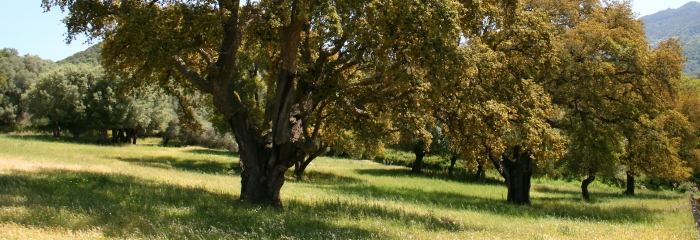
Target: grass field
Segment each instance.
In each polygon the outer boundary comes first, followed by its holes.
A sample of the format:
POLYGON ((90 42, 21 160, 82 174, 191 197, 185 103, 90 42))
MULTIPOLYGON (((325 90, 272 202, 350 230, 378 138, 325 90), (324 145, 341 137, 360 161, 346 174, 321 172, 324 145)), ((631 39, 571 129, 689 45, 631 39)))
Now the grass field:
POLYGON ((578 183, 535 179, 532 192, 533 206, 527 207, 505 204, 506 187, 497 184, 485 185, 411 175, 406 168, 379 164, 371 161, 321 158, 309 166, 307 178, 302 181, 289 180, 282 189, 283 211, 239 202, 240 175, 230 168, 238 162, 236 156, 227 152, 196 147, 174 148, 156 147, 156 140, 145 141, 135 146, 100 146, 59 141, 40 136, 0 135, 0 239, 84 239, 117 238, 180 239, 507 239, 698 239, 698 232, 694 227, 687 194, 639 190, 636 197, 624 197, 621 190, 595 182, 591 187, 593 202, 581 201, 578 183))

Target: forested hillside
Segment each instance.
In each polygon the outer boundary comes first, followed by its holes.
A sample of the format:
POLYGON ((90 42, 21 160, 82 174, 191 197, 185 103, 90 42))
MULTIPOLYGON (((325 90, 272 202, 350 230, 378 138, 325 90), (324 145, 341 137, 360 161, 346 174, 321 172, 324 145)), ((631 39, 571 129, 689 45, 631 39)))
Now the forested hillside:
POLYGON ((700 75, 700 2, 693 1, 688 3, 677 9, 669 9, 645 16, 640 19, 645 22, 646 28, 647 40, 652 44, 656 44, 664 40, 672 37, 679 38, 683 46, 684 55, 687 59, 683 73, 687 75, 695 76, 700 75))
POLYGON ((64 59, 57 62, 57 63, 62 64, 70 63, 71 64, 81 64, 79 63, 94 65, 100 65, 100 57, 101 51, 100 44, 96 44, 83 51, 74 54, 64 59))

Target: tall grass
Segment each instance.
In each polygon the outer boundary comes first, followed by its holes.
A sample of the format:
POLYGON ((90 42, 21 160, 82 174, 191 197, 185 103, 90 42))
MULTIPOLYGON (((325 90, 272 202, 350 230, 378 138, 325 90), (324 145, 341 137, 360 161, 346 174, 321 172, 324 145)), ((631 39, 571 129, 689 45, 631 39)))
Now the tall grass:
POLYGON ((85 239, 108 238, 191 239, 434 239, 694 239, 699 235, 694 227, 687 194, 641 190, 636 197, 624 197, 621 190, 602 185, 592 185, 591 190, 595 200, 591 202, 581 201, 577 183, 536 179, 533 188, 533 206, 527 207, 505 204, 506 188, 498 184, 483 185, 410 174, 404 166, 387 166, 369 161, 321 158, 309 166, 306 179, 299 181, 289 179, 281 191, 285 210, 272 209, 239 202, 240 178, 235 169, 238 160, 236 156, 227 152, 196 147, 178 148, 157 147, 152 140, 133 146, 111 147, 56 141, 41 137, 0 135, 0 239, 85 239))

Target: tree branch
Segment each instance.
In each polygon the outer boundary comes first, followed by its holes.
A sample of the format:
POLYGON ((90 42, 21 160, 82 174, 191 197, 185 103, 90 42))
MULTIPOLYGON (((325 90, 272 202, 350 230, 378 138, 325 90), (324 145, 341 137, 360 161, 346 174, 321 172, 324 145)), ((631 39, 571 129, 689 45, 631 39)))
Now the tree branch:
POLYGON ((184 60, 177 56, 174 56, 173 58, 177 64, 176 65, 176 69, 184 76, 198 89, 203 92, 208 93, 212 93, 212 87, 211 83, 202 78, 200 75, 188 67, 184 61, 184 60))

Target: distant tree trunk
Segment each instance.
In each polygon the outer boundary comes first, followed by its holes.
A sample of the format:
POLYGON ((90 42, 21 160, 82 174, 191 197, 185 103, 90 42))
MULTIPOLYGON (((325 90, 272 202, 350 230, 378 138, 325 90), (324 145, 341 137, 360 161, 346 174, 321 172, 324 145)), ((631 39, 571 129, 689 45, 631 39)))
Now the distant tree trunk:
POLYGON ((449 177, 453 177, 454 175, 454 170, 456 163, 456 162, 458 158, 458 154, 452 154, 451 158, 450 159, 450 165, 448 169, 448 173, 449 177))
POLYGON ((119 142, 119 137, 118 130, 116 129, 112 129, 112 142, 116 144, 120 143, 119 142))
POLYGON ((138 134, 138 130, 136 128, 131 130, 132 132, 131 131, 132 144, 136 145, 137 143, 138 134))
POLYGON ((515 146, 513 152, 513 159, 509 159, 504 153, 504 160, 501 162, 504 169, 504 175, 506 180, 506 184, 508 188, 508 193, 507 202, 524 205, 530 205, 531 203, 529 194, 531 186, 532 166, 531 167, 532 161, 530 153, 526 151, 521 152, 521 147, 515 146))
POLYGON ((168 135, 166 134, 163 138, 163 146, 168 146, 169 141, 170 139, 168 135))
POLYGON ((426 152, 425 150, 426 146, 425 142, 421 141, 418 141, 414 146, 413 151, 416 157, 412 165, 411 173, 421 174, 422 172, 422 162, 426 152))
POLYGON ((586 200, 590 200, 590 195, 588 190, 588 186, 595 180, 595 172, 593 171, 589 171, 589 173, 586 179, 583 180, 581 185, 582 193, 582 197, 586 200))
POLYGON ((131 144, 133 140, 133 129, 131 128, 128 128, 124 129, 125 136, 125 140, 124 142, 128 144, 131 144))
POLYGON ((54 122, 53 131, 53 137, 56 138, 60 138, 61 136, 61 131, 60 124, 58 122, 54 122))
POLYGON ((127 142, 127 136, 126 136, 124 131, 123 129, 119 129, 118 131, 118 135, 119 143, 123 143, 127 142))
POLYGON ((476 181, 480 183, 484 183, 485 181, 485 174, 484 165, 482 162, 478 162, 477 170, 476 175, 476 181))
POLYGON ((327 149, 327 145, 323 144, 322 144, 318 151, 314 152, 314 153, 309 155, 306 159, 302 159, 302 161, 298 161, 295 163, 294 176, 297 180, 301 179, 308 165, 316 158, 321 155, 325 153, 327 149))
POLYGON ((635 195, 635 180, 634 173, 631 171, 627 171, 626 174, 627 179, 626 184, 626 189, 625 194, 628 195, 635 195))
POLYGON ((105 145, 109 143, 108 134, 108 130, 106 129, 100 129, 100 144, 104 144, 105 145))
POLYGON ((80 131, 75 129, 70 131, 71 132, 73 136, 73 140, 77 142, 81 141, 80 140, 80 131))

